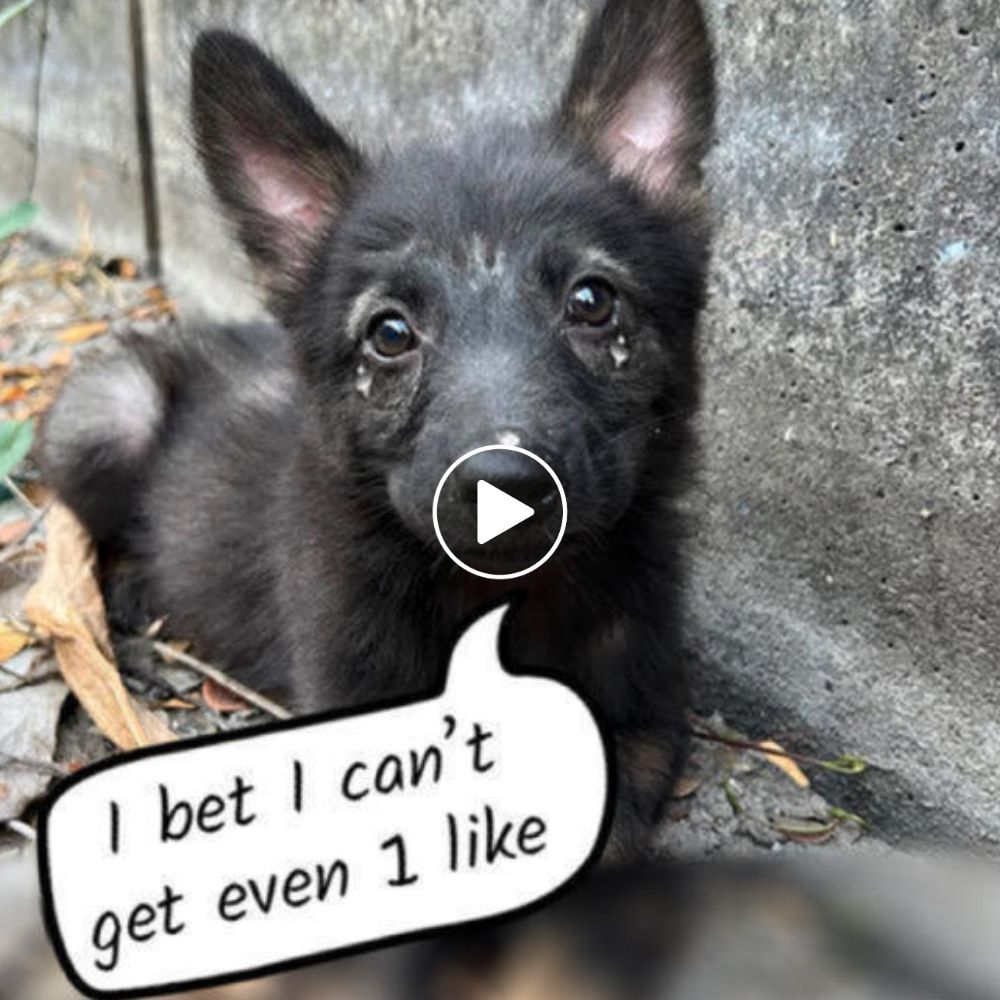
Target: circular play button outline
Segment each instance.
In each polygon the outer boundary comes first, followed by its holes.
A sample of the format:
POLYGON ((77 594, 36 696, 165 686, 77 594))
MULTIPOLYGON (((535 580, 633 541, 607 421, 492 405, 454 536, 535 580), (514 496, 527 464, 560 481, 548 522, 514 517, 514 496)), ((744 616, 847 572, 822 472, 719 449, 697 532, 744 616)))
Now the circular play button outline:
POLYGON ((542 566, 555 552, 563 538, 567 527, 568 509, 565 491, 561 482, 551 466, 541 457, 527 449, 515 445, 493 444, 476 448, 462 455, 452 463, 441 477, 435 490, 432 507, 432 517, 434 530, 438 541, 449 558, 461 568, 481 578, 500 580, 513 579, 526 575, 542 566), (516 452, 531 459, 543 467, 555 484, 560 498, 562 513, 560 528, 555 539, 547 552, 533 564, 523 569, 508 573, 492 573, 477 569, 461 560, 450 548, 443 537, 438 518, 438 504, 444 484, 455 470, 468 459, 478 454, 494 450, 516 452))

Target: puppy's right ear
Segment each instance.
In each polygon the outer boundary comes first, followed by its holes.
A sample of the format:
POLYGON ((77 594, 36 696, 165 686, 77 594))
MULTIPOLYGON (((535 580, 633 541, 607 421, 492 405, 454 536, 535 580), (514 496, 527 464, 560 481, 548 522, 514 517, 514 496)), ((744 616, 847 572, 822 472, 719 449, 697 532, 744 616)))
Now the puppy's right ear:
POLYGON ((293 287, 310 263, 313 252, 342 207, 350 189, 365 169, 363 156, 338 133, 293 81, 255 45, 233 33, 213 29, 200 35, 192 53, 191 117, 199 151, 213 189, 230 217, 258 275, 272 294, 279 295, 293 287))
POLYGON ((714 112, 714 81, 712 48, 699 0, 605 0, 586 30, 557 119, 557 126, 566 135, 586 144, 614 174, 628 178, 645 196, 655 202, 700 182, 701 164, 712 139, 714 112))

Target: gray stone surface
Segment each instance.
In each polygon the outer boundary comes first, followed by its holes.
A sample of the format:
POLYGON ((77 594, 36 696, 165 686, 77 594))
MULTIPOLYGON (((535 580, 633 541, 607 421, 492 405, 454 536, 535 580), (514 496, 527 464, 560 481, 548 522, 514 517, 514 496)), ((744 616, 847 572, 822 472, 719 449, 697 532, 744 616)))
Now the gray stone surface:
POLYGON ((1000 199, 1000 44, 995 3, 904 2, 879 4, 715 3, 722 95, 720 136, 711 174, 720 214, 712 308, 705 326, 706 385, 702 490, 692 498, 699 517, 693 595, 695 655, 715 706, 726 698, 770 704, 771 724, 810 731, 827 750, 844 747, 867 755, 883 769, 863 782, 868 794, 857 806, 903 835, 1000 836, 1000 758, 998 453, 1000 384, 998 203, 1000 199))
MULTIPOLYGON (((49 37, 45 49, 41 87, 38 170, 33 197, 42 209, 38 224, 40 231, 61 245, 76 247, 82 240, 140 258, 144 247, 139 171, 135 133, 127 3, 121 0, 49 0, 49 37)), ((34 102, 44 4, 40 0, 0 30, 0 209, 24 197, 31 173, 35 121, 34 102)))
MULTIPOLYGON (((1000 426, 1000 258, 1000 41, 995 0, 758 1, 707 0, 720 51, 720 142, 709 169, 718 217, 712 305, 704 327, 706 381, 703 470, 692 496, 691 658, 701 710, 720 709, 742 729, 827 756, 851 749, 878 765, 860 780, 828 779, 823 793, 875 820, 884 836, 1000 842, 999 520, 997 443, 1000 426)), ((584 15, 582 0, 509 0, 489 5, 433 0, 246 2, 144 0, 167 272, 186 305, 218 315, 247 315, 253 308, 242 262, 215 219, 186 141, 186 49, 199 26, 228 23, 258 38, 295 69, 331 116, 373 147, 424 131, 470 126, 497 113, 538 111, 553 100, 584 15)), ((130 100, 127 59, 119 56, 124 4, 90 0, 86 7, 55 2, 43 168, 69 170, 79 163, 116 164, 123 182, 103 186, 97 233, 116 252, 140 237, 134 214, 134 140, 119 129, 130 100), (93 12, 118 9, 117 20, 93 12)), ((0 138, 23 130, 29 31, 1 39, 0 138)), ((39 189, 52 233, 68 232, 73 215, 39 189)), ((9 171, 0 155, 0 197, 10 195, 9 171)))

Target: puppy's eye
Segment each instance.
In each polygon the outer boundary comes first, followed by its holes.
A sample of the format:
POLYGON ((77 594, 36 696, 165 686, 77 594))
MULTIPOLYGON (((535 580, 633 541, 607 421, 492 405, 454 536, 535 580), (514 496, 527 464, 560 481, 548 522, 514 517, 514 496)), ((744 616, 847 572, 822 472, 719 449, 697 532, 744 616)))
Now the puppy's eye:
POLYGON ((373 349, 380 357, 395 358, 413 349, 417 342, 416 334, 406 319, 397 313, 385 313, 374 318, 369 325, 367 338, 373 349))
POLYGON ((570 291, 566 305, 566 317, 569 321, 594 326, 604 326, 615 317, 617 296, 613 288, 603 279, 592 278, 580 282, 570 291))

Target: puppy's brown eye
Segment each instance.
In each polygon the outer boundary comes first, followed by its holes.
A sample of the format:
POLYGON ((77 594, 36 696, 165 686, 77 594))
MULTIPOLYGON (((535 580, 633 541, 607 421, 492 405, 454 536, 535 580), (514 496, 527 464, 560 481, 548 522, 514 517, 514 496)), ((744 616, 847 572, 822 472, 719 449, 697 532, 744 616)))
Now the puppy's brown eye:
POLYGON ((395 358, 413 349, 417 341, 416 335, 407 320, 397 313, 386 313, 373 319, 368 329, 368 339, 373 349, 380 357, 395 358))
POLYGON ((572 322, 595 326, 603 326, 610 322, 615 316, 617 297, 613 288, 606 282, 600 279, 587 279, 574 286, 569 295, 566 306, 566 318, 572 322))

